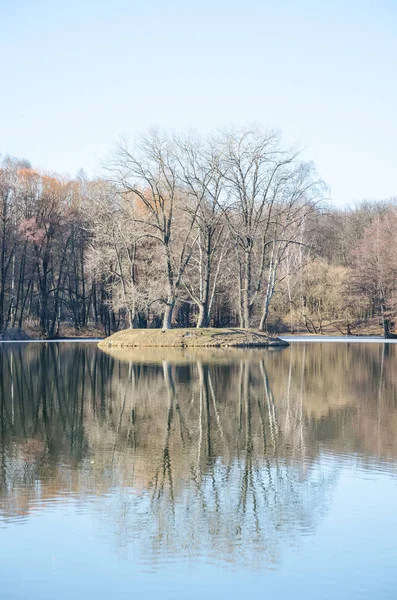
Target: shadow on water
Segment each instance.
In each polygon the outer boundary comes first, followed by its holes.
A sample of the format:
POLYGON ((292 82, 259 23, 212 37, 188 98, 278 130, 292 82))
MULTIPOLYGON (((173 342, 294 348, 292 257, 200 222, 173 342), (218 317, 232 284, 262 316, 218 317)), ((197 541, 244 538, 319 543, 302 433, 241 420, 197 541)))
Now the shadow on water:
POLYGON ((203 555, 231 561, 238 557, 251 563, 277 563, 283 544, 297 543, 302 535, 311 534, 326 511, 340 470, 346 461, 357 461, 362 469, 395 469, 397 413, 396 347, 384 345, 294 345, 281 351, 258 350, 220 354, 209 352, 191 353, 142 350, 112 357, 87 344, 38 344, 3 347, 0 355, 0 523, 23 518, 72 497, 98 502, 92 509, 113 532, 119 547, 135 542, 153 564, 169 554, 203 555))

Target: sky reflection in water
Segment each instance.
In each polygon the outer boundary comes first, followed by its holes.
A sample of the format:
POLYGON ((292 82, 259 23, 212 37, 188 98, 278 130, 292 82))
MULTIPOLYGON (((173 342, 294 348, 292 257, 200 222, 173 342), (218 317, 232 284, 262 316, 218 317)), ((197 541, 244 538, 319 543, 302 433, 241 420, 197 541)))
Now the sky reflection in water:
POLYGON ((395 533, 397 529, 397 468, 397 346, 382 344, 294 344, 282 350, 240 352, 156 350, 119 351, 109 356, 90 344, 2 345, 0 356, 0 541, 0 576, 3 598, 101 598, 148 597, 155 598, 250 597, 261 598, 275 592, 278 598, 395 598, 397 593, 395 533))

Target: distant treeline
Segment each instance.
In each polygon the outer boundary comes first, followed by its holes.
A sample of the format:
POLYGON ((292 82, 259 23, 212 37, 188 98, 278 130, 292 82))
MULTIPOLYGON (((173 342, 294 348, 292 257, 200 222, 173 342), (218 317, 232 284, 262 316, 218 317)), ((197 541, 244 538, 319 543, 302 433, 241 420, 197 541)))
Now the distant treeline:
POLYGON ((74 179, 38 172, 27 161, 4 157, 0 166, 0 330, 20 326, 46 337, 87 333, 91 328, 108 334, 123 327, 222 326, 259 327, 264 330, 321 333, 332 330, 347 333, 366 323, 378 323, 392 315, 397 303, 396 201, 364 202, 351 209, 334 209, 326 203, 326 186, 318 179, 313 163, 303 161, 298 150, 283 146, 279 133, 257 129, 216 133, 204 139, 189 133, 183 136, 151 133, 131 146, 120 142, 108 163, 102 179, 89 180, 83 175, 74 179))

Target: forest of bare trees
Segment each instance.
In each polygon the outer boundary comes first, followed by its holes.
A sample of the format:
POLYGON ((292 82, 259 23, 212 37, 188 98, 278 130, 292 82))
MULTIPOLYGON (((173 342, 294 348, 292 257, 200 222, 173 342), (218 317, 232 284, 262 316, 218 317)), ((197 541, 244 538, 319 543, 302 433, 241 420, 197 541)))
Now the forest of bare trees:
POLYGON ((88 179, 83 173, 74 179, 37 171, 26 160, 4 157, 0 164, 0 330, 19 327, 42 337, 54 338, 65 335, 108 334, 124 327, 175 327, 238 326, 281 332, 344 333, 379 330, 384 320, 392 320, 397 304, 397 250, 396 246, 397 204, 394 199, 377 202, 366 201, 349 208, 335 208, 326 201, 327 191, 312 163, 303 160, 298 150, 284 145, 278 132, 259 128, 216 132, 204 138, 194 134, 164 134, 152 131, 132 144, 122 140, 106 163, 102 178, 88 179))

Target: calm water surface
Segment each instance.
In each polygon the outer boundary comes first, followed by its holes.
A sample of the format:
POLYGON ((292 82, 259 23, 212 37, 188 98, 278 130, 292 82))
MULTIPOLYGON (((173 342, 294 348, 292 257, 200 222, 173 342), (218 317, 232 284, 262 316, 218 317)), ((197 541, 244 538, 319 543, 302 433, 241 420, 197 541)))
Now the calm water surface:
POLYGON ((39 344, 0 346, 0 599, 36 600, 146 598, 198 599, 209 598, 396 599, 397 593, 397 345, 382 344, 295 343, 281 350, 181 352, 173 349, 103 353, 93 344, 39 344))

